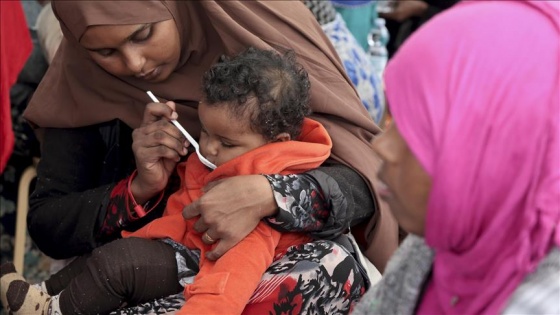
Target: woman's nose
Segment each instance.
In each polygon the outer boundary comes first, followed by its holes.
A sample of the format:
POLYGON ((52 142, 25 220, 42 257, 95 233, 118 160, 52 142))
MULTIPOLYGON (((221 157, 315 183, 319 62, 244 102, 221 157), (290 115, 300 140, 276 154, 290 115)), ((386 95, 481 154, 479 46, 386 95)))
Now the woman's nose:
POLYGON ((125 57, 125 63, 127 67, 134 75, 138 76, 142 76, 144 71, 149 70, 147 69, 143 69, 146 61, 141 52, 133 48, 126 49, 123 53, 125 57))

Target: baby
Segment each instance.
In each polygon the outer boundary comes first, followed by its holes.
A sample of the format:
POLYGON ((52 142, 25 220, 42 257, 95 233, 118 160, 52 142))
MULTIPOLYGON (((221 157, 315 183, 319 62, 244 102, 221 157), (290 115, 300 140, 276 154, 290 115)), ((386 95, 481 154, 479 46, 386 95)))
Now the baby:
POLYGON ((182 209, 203 194, 202 188, 210 182, 232 176, 257 174, 295 174, 318 167, 329 157, 332 144, 326 131, 321 124, 305 117, 310 111, 308 104, 310 84, 306 72, 295 60, 295 54, 291 51, 282 56, 274 52, 251 48, 231 58, 223 58, 204 75, 203 90, 204 96, 198 107, 199 118, 202 126, 199 143, 202 154, 218 167, 212 171, 202 164, 195 153, 177 167, 182 187, 169 198, 164 215, 135 232, 123 233, 124 238, 98 248, 89 257, 81 257, 40 285, 29 285, 9 263, 2 266, 1 295, 3 304, 12 314, 90 314, 107 313, 125 305, 137 304, 181 291, 180 283, 184 285, 185 305, 179 310, 178 314, 240 314, 247 306, 264 273, 275 257, 284 253, 288 247, 309 242, 311 238, 304 234, 279 232, 262 222, 243 240, 216 261, 205 259, 205 253, 212 249, 214 240, 207 234, 202 235, 193 229, 196 219, 183 220, 182 209), (171 246, 176 253, 176 260, 164 258, 157 253, 161 246, 171 246), (48 281, 58 281, 64 289, 52 292, 48 281), (147 260, 153 261, 153 267, 145 268, 147 260), (158 279, 158 285, 150 285, 150 279, 158 279), (185 276, 177 278, 178 269, 185 276), (133 248, 129 252, 122 248, 133 248))

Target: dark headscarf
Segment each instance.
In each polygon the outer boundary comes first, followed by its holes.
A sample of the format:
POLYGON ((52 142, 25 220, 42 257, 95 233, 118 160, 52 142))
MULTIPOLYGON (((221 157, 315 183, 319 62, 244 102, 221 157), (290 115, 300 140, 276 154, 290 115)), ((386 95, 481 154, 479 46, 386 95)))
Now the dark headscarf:
MULTIPOLYGON (((201 97, 201 79, 204 72, 223 54, 235 54, 251 46, 263 49, 274 49, 282 53, 291 49, 295 51, 298 60, 308 71, 311 83, 311 106, 313 113, 310 117, 323 123, 333 141, 332 158, 353 168, 363 176, 372 188, 378 161, 371 148, 372 139, 380 131, 369 116, 351 83, 334 49, 311 13, 300 1, 61 1, 52 2, 54 12, 59 20, 65 37, 48 71, 23 116, 37 127, 79 127, 108 121, 118 118, 134 129, 140 125, 145 105, 150 102, 145 91, 150 89, 162 101, 171 100, 183 106, 176 106, 180 121, 192 134, 199 134, 197 104, 201 97), (181 58, 176 70, 164 82, 152 83, 132 77, 121 78, 111 75, 98 66, 78 42, 88 26, 137 24, 157 22, 174 19, 179 31, 181 43, 181 58)), ((376 242, 382 252, 387 252, 387 247, 396 248, 397 234, 395 221, 389 212, 378 211, 379 219, 376 225, 376 242)))

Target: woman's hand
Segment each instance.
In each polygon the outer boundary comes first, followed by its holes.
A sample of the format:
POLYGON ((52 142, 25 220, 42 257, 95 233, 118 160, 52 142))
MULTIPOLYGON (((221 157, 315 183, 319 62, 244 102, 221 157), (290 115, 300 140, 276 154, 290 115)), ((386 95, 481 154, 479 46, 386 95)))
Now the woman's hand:
POLYGON ((195 230, 201 233, 206 233, 214 242, 209 241, 205 235, 202 239, 205 243, 213 243, 218 240, 217 245, 206 254, 207 258, 213 260, 217 259, 249 234, 258 224, 262 218, 276 214, 277 206, 268 180, 263 175, 246 175, 224 179, 211 183, 205 187, 203 196, 183 209, 183 215, 186 220, 201 215, 194 226, 195 230))
POLYGON ((174 170, 177 163, 181 157, 187 154, 187 147, 189 144, 184 138, 180 132, 169 120, 178 118, 175 109, 175 105, 172 101, 165 103, 149 103, 146 107, 141 126, 133 131, 133 142, 132 147, 134 154, 138 173, 131 184, 131 189, 137 203, 142 204, 159 193, 166 187, 170 175, 174 170))
POLYGON ((429 6, 425 1, 419 0, 400 0, 402 1, 397 1, 396 6, 392 11, 385 13, 379 13, 380 16, 386 19, 394 20, 398 22, 402 22, 407 19, 417 16, 422 16, 429 6))

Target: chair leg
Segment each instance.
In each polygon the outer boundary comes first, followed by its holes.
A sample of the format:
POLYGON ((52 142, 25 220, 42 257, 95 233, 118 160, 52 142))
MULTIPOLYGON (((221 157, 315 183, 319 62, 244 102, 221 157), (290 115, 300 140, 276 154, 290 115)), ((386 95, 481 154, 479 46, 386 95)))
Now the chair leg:
POLYGON ((24 265, 25 248, 27 229, 26 219, 28 211, 29 197, 30 186, 32 181, 36 176, 36 168, 34 164, 25 169, 19 181, 17 205, 16 220, 16 225, 14 241, 14 255, 13 262, 18 272, 23 275, 24 265))

